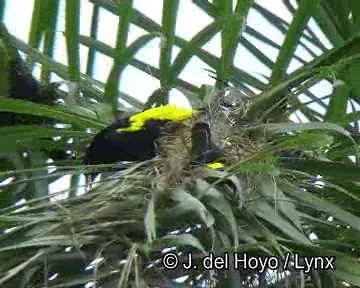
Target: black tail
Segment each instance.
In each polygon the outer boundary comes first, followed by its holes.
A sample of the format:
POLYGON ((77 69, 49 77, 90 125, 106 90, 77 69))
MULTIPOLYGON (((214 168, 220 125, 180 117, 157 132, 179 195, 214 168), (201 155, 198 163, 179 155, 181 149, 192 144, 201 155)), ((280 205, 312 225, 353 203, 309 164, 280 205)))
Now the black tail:
POLYGON ((226 158, 226 154, 219 147, 214 144, 212 140, 210 128, 208 124, 204 122, 199 122, 194 124, 191 132, 192 134, 192 158, 194 162, 206 164, 226 158))

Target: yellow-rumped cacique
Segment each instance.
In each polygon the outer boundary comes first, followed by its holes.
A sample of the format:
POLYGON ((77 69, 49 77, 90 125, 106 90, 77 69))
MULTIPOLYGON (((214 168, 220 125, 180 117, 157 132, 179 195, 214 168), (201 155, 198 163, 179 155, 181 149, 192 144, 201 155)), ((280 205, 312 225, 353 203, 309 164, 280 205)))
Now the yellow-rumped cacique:
MULTIPOLYGON (((144 161, 152 158, 159 154, 159 148, 160 140, 163 136, 175 133, 178 128, 185 127, 185 123, 190 121, 201 111, 192 109, 178 107, 175 105, 166 105, 158 107, 151 108, 142 112, 136 113, 129 117, 117 119, 114 123, 100 131, 93 139, 86 152, 85 159, 85 164, 109 164, 124 161, 144 161)), ((210 168, 214 169, 223 168, 222 162, 225 157, 224 152, 216 145, 212 142, 210 127, 206 122, 198 122, 193 125, 191 131, 191 155, 192 163, 205 164, 210 168)), ((92 173, 92 179, 97 173, 92 173)))

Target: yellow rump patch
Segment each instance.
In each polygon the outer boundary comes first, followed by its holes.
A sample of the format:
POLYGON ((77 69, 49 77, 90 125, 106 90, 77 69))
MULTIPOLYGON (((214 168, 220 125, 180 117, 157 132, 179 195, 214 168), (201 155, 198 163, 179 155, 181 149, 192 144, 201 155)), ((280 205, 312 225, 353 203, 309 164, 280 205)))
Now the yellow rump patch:
POLYGON ((117 129, 117 132, 122 132, 124 131, 129 132, 138 131, 142 129, 145 123, 149 120, 170 120, 176 122, 182 122, 187 120, 194 116, 198 111, 193 109, 177 107, 176 105, 167 105, 165 106, 155 107, 133 115, 130 118, 130 125, 131 126, 117 129))
POLYGON ((214 170, 223 168, 226 166, 222 163, 218 162, 214 162, 206 164, 206 168, 207 167, 211 169, 215 169, 214 170))

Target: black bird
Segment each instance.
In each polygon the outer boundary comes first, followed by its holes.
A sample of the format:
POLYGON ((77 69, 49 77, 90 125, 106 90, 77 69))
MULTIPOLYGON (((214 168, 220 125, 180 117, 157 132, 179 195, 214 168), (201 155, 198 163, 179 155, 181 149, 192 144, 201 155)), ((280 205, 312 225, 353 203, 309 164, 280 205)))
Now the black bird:
POLYGON ((208 123, 202 122, 198 122, 193 125, 191 133, 192 147, 192 158, 194 163, 208 164, 207 167, 214 168, 222 166, 226 156, 224 152, 219 147, 214 144, 212 140, 210 127, 208 123))
MULTIPOLYGON (((157 148, 159 144, 159 140, 167 133, 169 129, 164 129, 169 123, 176 124, 174 127, 185 127, 184 123, 192 119, 198 112, 197 110, 182 108, 172 105, 166 105, 160 107, 152 108, 143 112, 137 113, 129 117, 119 120, 102 130, 96 135, 86 151, 85 160, 85 164, 109 164, 121 161, 142 161, 150 159, 156 156, 159 152, 157 148)), ((201 163, 211 163, 215 161, 219 158, 224 158, 224 153, 212 142, 210 130, 209 126, 205 123, 198 123, 193 126, 192 131, 192 153, 194 158, 194 162, 201 163)), ((96 173, 92 173, 91 178, 93 179, 96 173)), ((214 168, 210 164, 209 168, 214 168)), ((220 167, 217 164, 215 168, 220 167)))

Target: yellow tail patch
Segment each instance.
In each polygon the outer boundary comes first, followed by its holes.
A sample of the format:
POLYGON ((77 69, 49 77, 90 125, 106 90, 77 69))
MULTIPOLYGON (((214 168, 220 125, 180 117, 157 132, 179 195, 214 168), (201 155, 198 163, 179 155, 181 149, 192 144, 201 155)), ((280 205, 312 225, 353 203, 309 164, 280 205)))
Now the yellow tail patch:
POLYGON ((223 163, 219 162, 214 162, 206 164, 206 168, 207 167, 211 169, 215 169, 214 170, 223 168, 226 166, 223 163))

